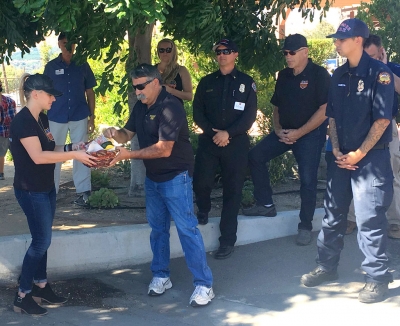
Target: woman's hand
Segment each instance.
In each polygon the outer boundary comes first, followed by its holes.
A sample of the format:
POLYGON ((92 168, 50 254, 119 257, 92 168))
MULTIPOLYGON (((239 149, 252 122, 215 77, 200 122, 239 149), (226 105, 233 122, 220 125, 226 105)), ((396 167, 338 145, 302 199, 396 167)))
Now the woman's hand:
POLYGON ((75 156, 74 159, 75 159, 88 166, 92 167, 97 165, 96 161, 100 160, 96 157, 92 156, 88 154, 84 151, 76 151, 74 152, 75 156))

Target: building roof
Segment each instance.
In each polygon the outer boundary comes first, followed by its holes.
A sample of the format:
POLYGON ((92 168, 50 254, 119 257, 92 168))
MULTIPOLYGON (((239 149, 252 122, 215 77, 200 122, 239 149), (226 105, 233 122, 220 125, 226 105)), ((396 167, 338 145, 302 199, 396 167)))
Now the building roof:
POLYGON ((369 3, 372 1, 370 0, 334 0, 334 1, 331 5, 331 7, 338 7, 343 8, 341 7, 349 6, 360 5, 362 1, 363 2, 369 3))

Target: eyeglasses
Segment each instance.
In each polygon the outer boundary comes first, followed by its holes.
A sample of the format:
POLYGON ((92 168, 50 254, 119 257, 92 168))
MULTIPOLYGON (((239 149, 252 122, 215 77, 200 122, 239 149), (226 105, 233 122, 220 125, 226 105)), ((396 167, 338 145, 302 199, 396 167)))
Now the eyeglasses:
POLYGON ((154 78, 152 79, 147 81, 141 84, 133 85, 133 89, 136 91, 137 90, 141 90, 145 89, 145 88, 148 84, 154 80, 154 78))
POLYGON ((295 55, 300 51, 306 48, 304 47, 302 48, 301 48, 295 51, 282 51, 283 55, 285 56, 289 55, 293 56, 295 55))
POLYGON ((158 48, 158 53, 162 53, 166 52, 167 53, 171 53, 172 51, 172 47, 168 47, 166 48, 158 48))
POLYGON ((216 50, 215 51, 215 52, 217 56, 221 55, 221 53, 225 55, 228 55, 232 53, 237 52, 231 49, 218 49, 216 50))

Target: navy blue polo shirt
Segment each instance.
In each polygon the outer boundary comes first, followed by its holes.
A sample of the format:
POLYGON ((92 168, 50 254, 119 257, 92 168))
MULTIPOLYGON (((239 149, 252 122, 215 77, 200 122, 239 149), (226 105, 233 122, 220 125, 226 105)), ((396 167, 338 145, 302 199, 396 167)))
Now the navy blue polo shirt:
MULTIPOLYGON (((400 77, 400 65, 392 62, 388 62, 387 65, 389 67, 393 74, 398 75, 396 76, 400 77)), ((398 102, 398 94, 395 92, 393 104, 393 108, 392 113, 393 117, 396 117, 399 111, 398 102)))
MULTIPOLYGON (((393 75, 389 68, 380 61, 370 58, 368 54, 364 51, 358 66, 354 68, 350 68, 348 62, 336 69, 332 77, 329 92, 327 110, 327 116, 335 119, 336 126, 340 149, 344 153, 356 150, 360 147, 366 138, 374 121, 381 119, 387 119, 391 121, 392 117, 394 85, 393 75)), ((377 144, 389 143, 392 139, 390 125, 385 131, 377 144)))
POLYGON ((50 77, 53 81, 54 88, 64 93, 63 95, 57 98, 48 112, 48 117, 50 121, 61 123, 66 123, 69 121, 78 121, 86 118, 91 115, 90 109, 87 102, 85 91, 96 86, 96 81, 93 73, 87 62, 78 66, 73 61, 68 65, 63 61, 60 55, 46 64, 44 74, 50 77))
POLYGON ((146 176, 151 180, 155 182, 163 182, 171 180, 176 176, 184 171, 188 171, 190 176, 193 176, 194 157, 193 150, 189 138, 189 131, 186 117, 186 113, 181 102, 174 96, 170 94, 163 87, 155 103, 149 108, 140 101, 136 103, 124 128, 137 134, 139 145, 141 149, 155 144, 159 141, 173 141, 175 142, 170 156, 156 159, 147 159, 143 160, 146 170, 146 176))

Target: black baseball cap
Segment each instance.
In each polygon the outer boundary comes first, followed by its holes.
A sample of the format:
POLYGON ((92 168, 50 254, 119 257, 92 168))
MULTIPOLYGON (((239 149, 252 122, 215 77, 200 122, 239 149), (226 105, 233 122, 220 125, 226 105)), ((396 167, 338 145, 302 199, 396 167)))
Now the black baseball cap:
POLYGON ((23 87, 24 91, 35 90, 41 90, 56 97, 63 95, 64 94, 60 91, 56 90, 53 86, 53 82, 50 77, 46 76, 47 75, 40 74, 36 73, 38 74, 31 75, 26 78, 23 87))
POLYGON ((228 49, 232 50, 236 52, 240 52, 239 51, 238 47, 235 42, 227 38, 224 38, 215 43, 212 49, 214 51, 220 46, 222 45, 226 47, 228 49))
POLYGON ((335 34, 333 34, 326 36, 328 38, 345 39, 353 37, 359 37, 368 38, 370 33, 369 30, 368 26, 362 21, 356 18, 351 18, 353 19, 348 19, 343 21, 338 28, 335 34))
POLYGON ((299 49, 304 47, 308 47, 307 41, 305 37, 303 35, 299 34, 293 34, 288 36, 287 36, 284 42, 284 44, 282 50, 295 51, 299 49))

